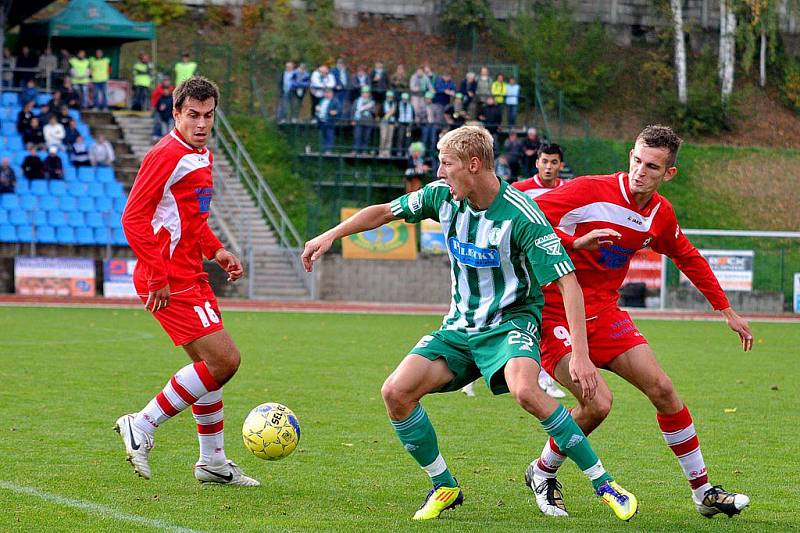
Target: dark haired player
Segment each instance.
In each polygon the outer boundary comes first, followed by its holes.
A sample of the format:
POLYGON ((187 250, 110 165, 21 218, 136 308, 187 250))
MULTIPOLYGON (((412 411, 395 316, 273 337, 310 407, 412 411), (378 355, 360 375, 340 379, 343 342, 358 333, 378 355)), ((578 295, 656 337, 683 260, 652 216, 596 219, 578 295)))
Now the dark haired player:
MULTIPOLYGON (((691 415, 657 360, 652 349, 626 313, 617 306, 618 292, 627 272, 631 256, 639 249, 647 247, 668 256, 725 318, 729 327, 738 334, 745 352, 752 348, 753 338, 747 322, 734 312, 707 262, 681 231, 671 204, 656 191, 661 184, 672 179, 677 171, 675 163, 681 140, 668 126, 647 126, 640 134, 630 154, 629 173, 619 172, 613 175, 580 177, 537 198, 537 203, 555 229, 574 264, 584 296, 590 357, 595 366, 614 372, 643 392, 656 408, 658 423, 667 444, 676 456, 690 486, 696 508, 704 517, 722 513, 733 516, 749 505, 749 498, 711 485, 691 415)), ((545 299, 542 327, 542 366, 572 392, 579 404, 571 414, 587 435, 601 424, 611 409, 612 396, 607 384, 601 378, 594 398, 585 398, 569 377, 568 368, 572 350, 569 327, 565 319, 560 292, 550 287, 544 289, 545 299)), ((534 490, 538 504, 543 513, 554 516, 567 516, 556 474, 566 456, 553 440, 548 440, 540 457, 532 462, 526 473, 526 482, 534 490)))
POLYGON ((180 84, 173 93, 175 128, 160 140, 145 156, 128 199, 122 218, 122 224, 128 241, 138 259, 134 275, 134 285, 145 307, 160 323, 176 346, 182 346, 193 362, 179 370, 166 385, 140 412, 121 416, 114 426, 123 439, 128 459, 136 473, 148 480, 151 476, 148 455, 154 444, 153 435, 156 428, 190 406, 196 420, 201 456, 194 467, 194 475, 201 482, 248 486, 258 486, 259 482, 243 474, 238 466, 226 458, 224 449, 222 387, 237 371, 240 360, 239 351, 223 325, 218 305, 203 268, 203 257, 216 261, 228 274, 229 282, 243 277, 241 262, 223 247, 207 224, 213 190, 212 170, 213 158, 206 145, 211 135, 219 94, 216 84, 202 77, 192 77, 180 84))

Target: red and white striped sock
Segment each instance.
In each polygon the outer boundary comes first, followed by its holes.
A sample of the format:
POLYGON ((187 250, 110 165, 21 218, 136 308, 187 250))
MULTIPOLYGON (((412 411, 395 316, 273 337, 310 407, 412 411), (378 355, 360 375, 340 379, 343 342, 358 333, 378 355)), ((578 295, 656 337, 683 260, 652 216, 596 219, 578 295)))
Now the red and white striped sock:
POLYGON ((547 478, 555 478, 558 470, 567 458, 556 444, 551 436, 546 443, 539 458, 534 465, 534 472, 538 475, 547 478))
POLYGON ((657 413, 658 422, 667 444, 676 456, 680 465, 686 476, 696 501, 702 501, 704 494, 711 486, 708 480, 707 471, 691 416, 685 404, 683 409, 675 414, 667 415, 657 413))
POLYGON ((195 402, 192 406, 192 411, 197 424, 200 453, 198 463, 216 465, 225 463, 227 460, 224 449, 224 440, 223 421, 224 417, 222 395, 222 388, 209 392, 195 402))
POLYGON ((141 430, 151 435, 158 426, 187 408, 209 392, 221 388, 209 371, 204 360, 183 367, 173 376, 160 393, 149 402, 135 417, 133 423, 141 430))

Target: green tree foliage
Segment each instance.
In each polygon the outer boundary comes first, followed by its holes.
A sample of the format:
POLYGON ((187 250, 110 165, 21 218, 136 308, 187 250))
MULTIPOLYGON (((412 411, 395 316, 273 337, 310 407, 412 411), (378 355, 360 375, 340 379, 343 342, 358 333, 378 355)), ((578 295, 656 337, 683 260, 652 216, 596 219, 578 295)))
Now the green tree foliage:
POLYGON ((783 68, 783 79, 781 85, 781 95, 785 103, 793 110, 800 112, 800 61, 793 58, 786 58, 783 68))
POLYGON ((615 47, 603 26, 598 22, 587 25, 577 22, 567 8, 544 2, 534 10, 526 11, 509 21, 507 33, 502 36, 503 47, 514 61, 520 65, 520 76, 528 97, 533 96, 537 64, 544 82, 558 91, 562 91, 567 102, 579 108, 587 109, 593 106, 601 95, 611 87, 621 69, 621 61, 613 52, 615 47))
POLYGON ((440 21, 443 27, 444 31, 458 36, 466 32, 470 32, 474 31, 481 32, 489 30, 493 27, 495 21, 489 0, 446 0, 442 8, 440 15, 440 21))
POLYGON ((261 7, 259 27, 260 33, 255 48, 261 59, 278 65, 287 60, 304 61, 309 63, 312 70, 317 64, 331 60, 330 43, 335 24, 333 0, 306 1, 306 10, 293 8, 289 0, 277 0, 269 2, 264 2, 261 7))
POLYGON ((165 24, 183 15, 187 12, 187 6, 176 0, 122 0, 117 6, 125 15, 134 20, 145 21, 152 21, 158 26, 165 24))

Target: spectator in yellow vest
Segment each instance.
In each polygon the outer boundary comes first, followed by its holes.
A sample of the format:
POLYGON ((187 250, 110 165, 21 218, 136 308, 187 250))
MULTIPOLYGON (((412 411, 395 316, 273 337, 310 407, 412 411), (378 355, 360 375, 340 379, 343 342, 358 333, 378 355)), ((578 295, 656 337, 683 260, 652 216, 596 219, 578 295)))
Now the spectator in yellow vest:
POLYGON ((96 49, 95 57, 90 60, 91 79, 94 92, 94 109, 104 110, 108 110, 107 91, 107 83, 110 76, 110 63, 109 59, 105 57, 102 49, 96 49))
POLYGON ((182 54, 182 60, 175 64, 174 70, 175 74, 175 86, 177 87, 184 81, 190 78, 196 74, 197 67, 197 63, 193 61, 190 61, 190 55, 187 51, 182 54))
POLYGON ((503 74, 498 74, 495 81, 491 84, 491 93, 495 100, 498 105, 503 105, 505 97, 507 93, 507 84, 505 81, 503 74))
POLYGON ((152 78, 153 66, 147 53, 139 52, 139 61, 133 65, 133 75, 134 97, 132 107, 133 110, 142 111, 147 111, 149 107, 150 93, 152 85, 152 78))
POLYGON ((87 59, 85 50, 79 50, 77 56, 73 56, 69 61, 70 67, 70 76, 74 88, 81 94, 81 107, 88 107, 88 87, 90 75, 90 68, 89 59, 87 59))

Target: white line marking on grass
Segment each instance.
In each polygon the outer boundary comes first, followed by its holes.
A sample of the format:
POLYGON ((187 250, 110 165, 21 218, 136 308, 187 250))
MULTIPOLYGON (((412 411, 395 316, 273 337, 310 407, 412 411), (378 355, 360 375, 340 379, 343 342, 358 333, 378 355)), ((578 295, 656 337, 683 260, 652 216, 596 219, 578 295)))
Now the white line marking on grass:
POLYGON ((126 513, 117 510, 111 507, 93 502, 74 499, 42 491, 35 488, 0 480, 0 488, 17 493, 36 497, 49 502, 101 515, 118 520, 180 533, 197 533, 196 530, 174 525, 164 521, 126 513))

